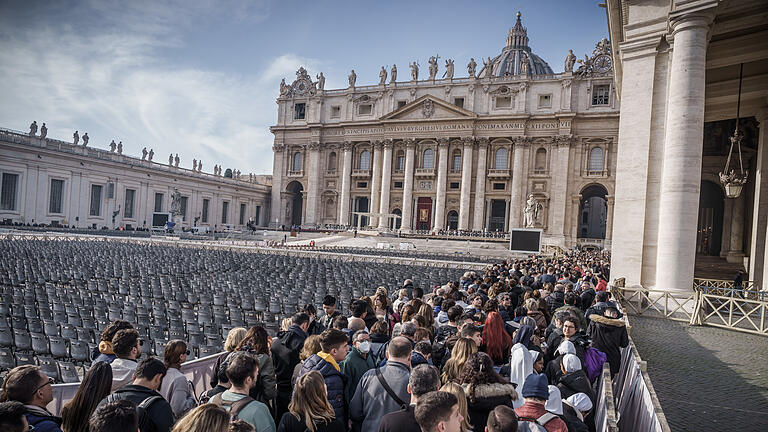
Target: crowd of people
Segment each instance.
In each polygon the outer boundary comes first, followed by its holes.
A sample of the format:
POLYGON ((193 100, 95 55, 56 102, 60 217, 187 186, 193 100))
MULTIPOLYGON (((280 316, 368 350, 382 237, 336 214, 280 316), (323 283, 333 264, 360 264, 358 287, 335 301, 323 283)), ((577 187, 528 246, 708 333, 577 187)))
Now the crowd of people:
POLYGON ((543 430, 554 432, 595 430, 593 415, 598 379, 607 361, 612 375, 620 371, 621 349, 629 343, 621 313, 606 288, 610 270, 608 255, 575 252, 554 258, 536 257, 491 265, 483 272, 467 272, 458 280, 425 289, 406 279, 401 290, 390 293, 384 287, 349 304, 349 316, 340 313, 336 297, 324 297, 321 310, 310 304, 283 322, 282 331, 271 337, 263 325, 232 329, 213 367, 210 389, 198 395, 180 369, 190 353, 184 340, 173 340, 166 345, 162 359, 142 356, 142 338, 130 322, 116 320, 103 329, 101 341, 73 399, 64 406, 59 418, 45 408, 53 399, 52 381, 37 365, 14 367, 3 380, 0 408, 0 430, 9 431, 78 432, 159 432, 180 431, 337 432, 354 431, 441 432, 543 430))

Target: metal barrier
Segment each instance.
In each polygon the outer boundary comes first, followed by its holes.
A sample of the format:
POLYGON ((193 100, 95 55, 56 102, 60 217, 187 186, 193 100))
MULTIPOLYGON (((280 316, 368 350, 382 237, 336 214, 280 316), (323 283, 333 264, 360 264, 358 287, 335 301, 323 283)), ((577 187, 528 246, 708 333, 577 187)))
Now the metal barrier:
POLYGON ((610 366, 605 362, 601 375, 595 403, 594 414, 595 428, 597 432, 618 432, 619 430, 615 408, 612 379, 610 373, 610 366))
MULTIPOLYGON (((181 365, 180 370, 192 384, 196 397, 211 386, 209 383, 213 373, 213 367, 221 353, 217 353, 209 356, 187 362, 181 365)), ((45 407, 53 414, 59 416, 64 405, 74 398, 80 383, 69 383, 67 384, 56 384, 52 385, 52 390, 53 400, 45 407)))
POLYGON ((652 316, 684 322, 694 325, 705 325, 761 335, 768 335, 768 292, 733 288, 724 283, 730 281, 706 280, 718 282, 719 286, 708 286, 708 282, 698 284, 692 292, 653 290, 637 287, 632 288, 612 286, 612 293, 629 314, 652 316))

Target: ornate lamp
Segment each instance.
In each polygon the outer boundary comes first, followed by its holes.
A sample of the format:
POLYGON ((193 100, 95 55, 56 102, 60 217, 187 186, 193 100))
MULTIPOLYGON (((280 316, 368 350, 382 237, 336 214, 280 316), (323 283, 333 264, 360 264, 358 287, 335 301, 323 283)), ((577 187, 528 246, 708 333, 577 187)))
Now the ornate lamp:
POLYGON ((724 171, 719 173, 720 180, 724 187, 728 198, 735 198, 739 197, 748 178, 748 172, 743 169, 741 146, 742 135, 739 130, 740 99, 742 83, 743 69, 743 62, 740 67, 739 87, 737 101, 737 110, 736 125, 734 133, 730 138, 730 148, 724 171), (733 169, 729 171, 731 158, 734 148, 735 145, 738 150, 740 170, 737 172, 733 169))

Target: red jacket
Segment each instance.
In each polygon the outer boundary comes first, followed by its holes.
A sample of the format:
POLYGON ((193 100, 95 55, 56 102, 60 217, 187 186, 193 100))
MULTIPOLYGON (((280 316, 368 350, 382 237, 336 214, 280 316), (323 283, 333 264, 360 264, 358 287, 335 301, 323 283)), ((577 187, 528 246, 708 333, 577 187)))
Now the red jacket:
MULTIPOLYGON (((515 409, 519 421, 521 418, 532 419, 534 420, 547 413, 543 403, 529 401, 525 401, 524 405, 515 409)), ((554 418, 545 424, 545 428, 547 432, 568 432, 568 429, 565 423, 559 418, 554 418)))

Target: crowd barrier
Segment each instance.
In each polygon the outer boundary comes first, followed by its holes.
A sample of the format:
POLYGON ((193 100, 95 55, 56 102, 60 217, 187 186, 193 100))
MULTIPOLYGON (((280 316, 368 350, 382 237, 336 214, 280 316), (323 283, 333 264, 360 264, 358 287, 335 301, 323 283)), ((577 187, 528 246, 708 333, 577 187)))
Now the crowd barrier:
MULTIPOLYGON (((210 387, 209 383, 213 373, 213 368, 220 353, 209 356, 187 362, 181 365, 180 371, 186 376, 191 383, 197 396, 210 387)), ((53 400, 46 408, 55 415, 60 415, 62 407, 68 402, 74 398, 80 383, 70 383, 68 384, 55 384, 52 386, 53 390, 53 400)))

